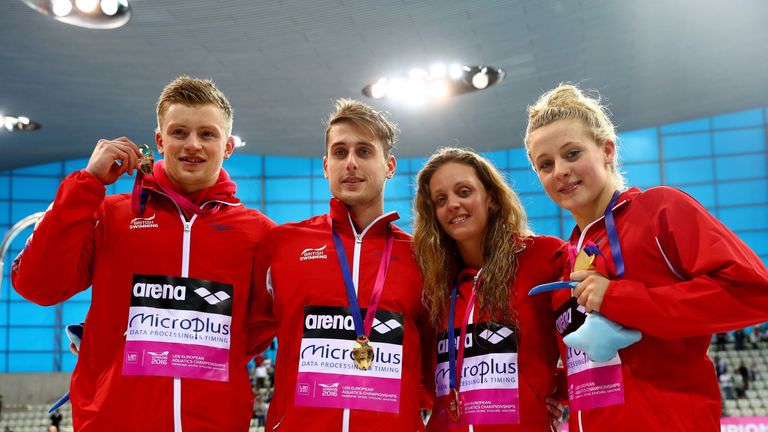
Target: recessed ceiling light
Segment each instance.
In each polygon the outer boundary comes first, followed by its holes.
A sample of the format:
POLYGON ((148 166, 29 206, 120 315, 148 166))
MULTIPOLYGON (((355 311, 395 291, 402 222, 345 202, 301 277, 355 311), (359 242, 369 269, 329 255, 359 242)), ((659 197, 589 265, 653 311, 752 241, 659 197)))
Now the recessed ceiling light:
POLYGON ((113 16, 118 12, 119 8, 119 4, 117 0, 101 0, 101 9, 103 13, 109 16, 113 16))
POLYGON ((75 3, 76 7, 81 11, 88 14, 94 11, 99 4, 99 0, 76 0, 75 3))
POLYGON ((51 3, 51 8, 52 12, 55 16, 60 17, 67 16, 72 10, 72 4, 70 0, 53 0, 51 3))
POLYGON ((402 74, 389 77, 382 77, 364 87, 361 92, 366 96, 376 99, 386 99, 402 101, 412 105, 420 105, 429 101, 485 89, 501 81, 505 75, 504 69, 491 66, 474 66, 455 63, 447 67, 441 63, 435 63, 426 70, 422 68, 413 68, 406 74, 402 74))
POLYGON ((132 10, 128 0, 73 0, 59 0, 20 0, 30 7, 44 15, 49 16, 58 21, 75 26, 93 29, 112 29, 120 27, 128 22, 132 14, 132 10))
POLYGON ((40 124, 31 120, 27 117, 23 116, 16 116, 4 115, 0 114, 0 130, 4 129, 10 132, 19 131, 33 131, 38 129, 42 126, 40 124))

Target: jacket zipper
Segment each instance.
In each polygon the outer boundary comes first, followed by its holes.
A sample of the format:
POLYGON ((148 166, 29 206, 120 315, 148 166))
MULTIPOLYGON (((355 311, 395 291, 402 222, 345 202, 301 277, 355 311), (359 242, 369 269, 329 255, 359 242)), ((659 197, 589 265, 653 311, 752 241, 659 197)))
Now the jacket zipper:
MULTIPOLYGON (((364 228, 362 232, 358 234, 350 214, 348 214, 348 219, 355 239, 355 243, 353 257, 353 265, 352 269, 353 273, 352 277, 356 296, 358 292, 359 270, 359 265, 363 238, 369 229, 373 226, 380 220, 395 212, 390 212, 382 215, 373 220, 368 226, 364 228)), ((342 424, 342 432, 349 432, 350 426, 350 409, 344 407, 343 411, 342 424)))
MULTIPOLYGON (((577 246, 577 250, 581 250, 584 241, 587 233, 592 226, 605 218, 602 216, 597 219, 589 224, 582 230, 577 246)), ((582 424, 582 411, 578 409, 577 413, 579 432, 585 432, 582 424)), ((614 206, 612 210, 615 211, 619 207, 625 204, 628 200, 623 200, 614 206)))
MULTIPOLYGON (((182 257, 181 270, 181 277, 188 277, 189 273, 189 253, 191 238, 191 228, 198 215, 194 214, 190 220, 186 221, 184 214, 178 204, 169 196, 156 190, 155 192, 169 199, 175 206, 180 217, 183 227, 182 257)), ((173 377, 173 410, 174 432, 183 432, 182 426, 181 405, 181 377, 173 377)), ((201 204, 201 207, 209 203, 209 202, 201 204)))

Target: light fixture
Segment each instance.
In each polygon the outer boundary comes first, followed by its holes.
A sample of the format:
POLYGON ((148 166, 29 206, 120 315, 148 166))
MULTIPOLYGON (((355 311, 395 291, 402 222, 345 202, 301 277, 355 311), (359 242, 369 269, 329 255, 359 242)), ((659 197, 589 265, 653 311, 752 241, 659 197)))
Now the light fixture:
POLYGON ((411 105, 420 105, 431 100, 438 100, 450 96, 454 96, 475 91, 483 90, 501 81, 505 75, 504 70, 497 67, 464 65, 456 63, 447 66, 441 63, 434 63, 427 70, 423 68, 413 68, 408 73, 387 77, 381 77, 365 86, 362 90, 363 95, 376 99, 384 98, 404 102, 411 105))
POLYGON ((114 29, 122 26, 128 22, 132 14, 132 8, 127 0, 20 0, 42 14, 64 23, 76 26, 93 29, 114 29))
POLYGON ((234 147, 236 148, 240 148, 246 146, 246 142, 242 140, 239 136, 234 135, 232 136, 234 143, 234 147))
POLYGON ((0 129, 4 129, 10 132, 19 131, 33 131, 38 129, 42 126, 39 123, 32 121, 28 118, 24 116, 14 116, 4 115, 0 114, 0 129))
POLYGON ((118 12, 119 8, 119 4, 117 0, 102 0, 100 6, 103 13, 109 16, 114 16, 118 12))
POLYGON ((489 85, 490 79, 486 68, 483 68, 481 71, 477 72, 472 76, 471 80, 472 84, 475 88, 480 90, 484 89, 489 85))
POLYGON ((99 0, 75 0, 75 4, 77 8, 82 12, 88 14, 92 13, 96 8, 99 4, 99 0))
POLYGON ((71 0, 53 0, 51 3, 51 9, 53 14, 58 17, 63 17, 68 15, 72 10, 73 6, 71 0))
POLYGON ((459 64, 455 63, 450 66, 449 71, 449 76, 453 79, 458 79, 462 76, 463 72, 463 67, 459 64))

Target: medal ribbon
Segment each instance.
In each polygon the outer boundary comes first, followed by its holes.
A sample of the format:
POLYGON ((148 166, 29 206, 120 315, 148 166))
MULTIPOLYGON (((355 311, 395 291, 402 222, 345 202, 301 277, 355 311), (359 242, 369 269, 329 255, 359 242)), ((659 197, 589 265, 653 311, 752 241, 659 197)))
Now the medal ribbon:
POLYGON ((344 247, 340 238, 331 225, 331 229, 337 253, 337 257, 341 268, 350 308, 352 314, 356 332, 358 336, 364 335, 368 337, 370 333, 375 315, 380 299, 387 273, 392 251, 393 240, 389 226, 387 232, 385 247, 382 253, 381 259, 375 283, 365 318, 365 321, 363 321, 353 280, 344 247))
POLYGON ((137 170, 135 179, 132 191, 132 197, 131 201, 132 211, 137 214, 140 215, 144 213, 145 208, 148 196, 147 191, 143 190, 143 184, 144 174, 141 170, 137 170))
POLYGON ((617 201, 620 194, 618 190, 615 191, 611 200, 605 212, 605 223, 611 249, 611 253, 617 273, 617 278, 622 278, 624 274, 624 263, 613 214, 613 207, 617 201))
MULTIPOLYGON (((153 172, 154 182, 152 182, 159 190, 165 194, 172 200, 187 214, 193 214, 208 215, 217 213, 220 209, 220 205, 216 204, 207 207, 198 205, 185 196, 175 191, 164 183, 169 182, 165 174, 164 161, 160 160, 154 164, 153 172)), ((134 184, 132 192, 131 206, 134 213, 143 214, 149 194, 149 191, 143 187, 143 181, 146 175, 140 169, 137 170, 134 184)))
POLYGON ((458 293, 458 281, 455 280, 452 290, 450 307, 448 321, 448 339, 449 361, 449 380, 450 388, 454 389, 458 392, 460 389, 460 382, 457 378, 458 373, 461 369, 464 357, 465 338, 469 320, 476 299, 477 287, 479 286, 481 269, 475 277, 473 282, 471 294, 466 307, 460 334, 458 353, 457 359, 455 333, 455 319, 456 301, 458 293))
MULTIPOLYGON (((624 263, 617 231, 613 214, 613 209, 621 192, 615 191, 610 202, 605 210, 604 215, 606 230, 609 241, 611 251, 611 255, 616 269, 617 278, 622 278, 624 274, 624 263)), ((599 249, 593 242, 589 241, 582 247, 589 256, 600 254, 599 249)), ((569 245, 568 250, 571 267, 573 268, 576 259, 577 251, 575 247, 569 245)))

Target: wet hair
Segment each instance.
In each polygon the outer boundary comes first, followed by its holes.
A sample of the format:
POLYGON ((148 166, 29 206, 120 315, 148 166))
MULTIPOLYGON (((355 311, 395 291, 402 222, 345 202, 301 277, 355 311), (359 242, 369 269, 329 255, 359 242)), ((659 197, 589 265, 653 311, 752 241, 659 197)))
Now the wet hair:
POLYGON ((532 234, 527 223, 527 218, 518 196, 507 184, 497 169, 488 160, 469 150, 454 148, 443 148, 434 153, 417 175, 417 190, 414 202, 414 250, 417 261, 422 271, 424 284, 423 301, 430 311, 432 322, 439 326, 447 315, 452 282, 461 267, 461 258, 455 241, 444 231, 436 217, 436 209, 432 200, 429 184, 435 172, 447 163, 455 163, 470 166, 490 197, 492 206, 489 210, 486 232, 482 242, 483 267, 481 288, 478 292, 479 311, 495 321, 516 324, 517 317, 514 309, 515 297, 511 288, 518 266, 518 255, 524 248, 524 239, 532 234))
POLYGON ((351 99, 342 98, 337 100, 335 104, 335 112, 330 115, 326 122, 325 144, 327 149, 330 143, 328 142, 330 129, 334 125, 338 123, 347 121, 369 132, 381 142, 385 158, 389 156, 397 139, 398 129, 396 124, 387 118, 385 113, 376 110, 364 103, 351 99))
MULTIPOLYGON (((564 83, 545 93, 532 105, 528 107, 528 124, 526 130, 524 142, 530 159, 530 134, 536 130, 560 120, 578 119, 592 135, 597 145, 603 147, 608 140, 617 145, 617 136, 614 125, 610 119, 610 114, 606 106, 602 104, 600 96, 595 91, 593 96, 588 95, 573 84, 564 83)), ((626 182, 620 171, 620 165, 618 157, 618 144, 616 147, 611 167, 614 186, 619 190, 625 189, 626 182)))
POLYGON ((213 81, 206 79, 193 78, 185 75, 181 75, 175 79, 164 88, 157 102, 156 108, 157 120, 159 129, 162 122, 163 117, 171 105, 176 104, 180 104, 188 106, 197 106, 211 104, 222 110, 227 127, 226 134, 231 134, 233 119, 233 110, 226 96, 218 89, 213 81))

